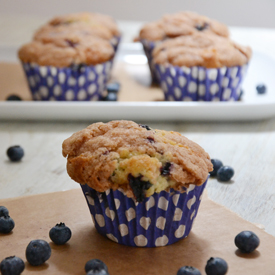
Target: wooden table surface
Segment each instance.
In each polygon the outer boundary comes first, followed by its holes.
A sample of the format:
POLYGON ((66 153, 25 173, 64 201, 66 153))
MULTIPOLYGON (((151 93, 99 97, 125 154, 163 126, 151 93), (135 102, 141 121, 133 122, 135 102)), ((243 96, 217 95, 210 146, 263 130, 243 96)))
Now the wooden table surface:
MULTIPOLYGON (((267 232, 275 236, 275 129, 275 118, 267 120, 254 122, 171 122, 167 123, 163 122, 137 121, 139 123, 145 123, 154 128, 177 131, 198 143, 210 154, 211 158, 218 158, 226 165, 232 166, 236 171, 232 181, 227 183, 221 183, 214 179, 210 179, 207 188, 209 197, 215 201, 227 207, 248 221, 258 224, 262 224, 267 232)), ((78 184, 72 181, 66 173, 66 162, 61 153, 61 145, 64 139, 68 137, 74 132, 83 128, 94 121, 78 122, 48 122, 0 121, 0 199, 79 188, 78 184), (9 162, 5 152, 10 145, 21 145, 25 151, 25 155, 22 161, 17 163, 9 162)), ((41 19, 26 20, 24 24, 7 16, 1 19, 0 37, 7 37, 0 41, 0 46, 18 46, 29 38, 35 24, 43 23, 41 19)), ((274 54, 275 42, 275 30, 261 29, 231 28, 232 37, 241 43, 248 44, 269 54, 274 54)), ((128 43, 141 24, 128 22, 120 24, 125 32, 125 41, 128 43)))

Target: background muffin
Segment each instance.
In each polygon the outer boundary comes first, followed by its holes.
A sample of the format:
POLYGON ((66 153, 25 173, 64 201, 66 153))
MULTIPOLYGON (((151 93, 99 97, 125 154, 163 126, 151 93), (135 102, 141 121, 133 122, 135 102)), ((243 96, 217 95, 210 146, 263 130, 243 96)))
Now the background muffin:
POLYGON ((79 35, 78 31, 70 31, 72 32, 60 33, 54 37, 50 36, 48 39, 46 35, 44 40, 35 40, 21 47, 18 53, 19 58, 22 62, 25 73, 27 77, 29 86, 34 100, 96 100, 100 99, 109 78, 111 68, 114 55, 114 50, 110 43, 106 40, 98 37, 92 36, 87 37, 79 35))
POLYGON ((157 75, 155 73, 155 69, 153 63, 152 56, 152 52, 155 46, 160 42, 166 39, 173 38, 184 35, 190 35, 202 32, 216 35, 225 37, 229 37, 229 31, 226 25, 202 15, 192 12, 187 11, 173 14, 169 14, 164 16, 158 21, 145 24, 140 31, 138 40, 142 43, 145 53, 148 59, 148 62, 152 77, 153 82, 159 83, 157 75))
POLYGON ((219 101, 238 100, 240 94, 241 84, 245 74, 252 52, 250 48, 239 45, 228 38, 207 33, 196 33, 189 35, 181 36, 173 39, 169 39, 156 46, 153 52, 153 56, 156 70, 159 75, 160 82, 165 96, 165 100, 188 101, 219 101))
POLYGON ((98 36, 109 41, 113 45, 115 50, 117 49, 121 36, 121 34, 116 23, 113 18, 107 15, 96 13, 92 13, 84 12, 80 13, 68 14, 55 17, 46 24, 36 31, 34 35, 34 40, 38 40, 42 39, 42 41, 46 34, 47 38, 52 32, 53 36, 56 32, 63 32, 66 27, 69 31, 72 30, 76 31, 77 30, 83 35, 87 35, 98 36))
POLYGON ((130 121, 114 121, 107 123, 95 123, 85 129, 74 134, 63 142, 63 156, 67 158, 67 171, 71 178, 80 183, 85 195, 97 229, 102 234, 119 243, 134 246, 160 246, 170 244, 188 235, 199 206, 202 192, 205 186, 208 176, 208 172, 212 170, 212 166, 209 156, 200 146, 177 133, 151 129, 147 126, 137 124, 130 121))

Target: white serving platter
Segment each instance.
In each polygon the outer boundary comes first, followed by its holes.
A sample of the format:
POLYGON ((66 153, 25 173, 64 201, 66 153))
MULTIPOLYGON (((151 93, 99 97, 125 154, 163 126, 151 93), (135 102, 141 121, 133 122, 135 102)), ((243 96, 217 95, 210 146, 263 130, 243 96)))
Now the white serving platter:
MULTIPOLYGON (((164 121, 247 121, 267 119, 275 116, 275 58, 258 50, 254 51, 253 56, 243 85, 244 95, 242 101, 238 102, 164 102, 166 101, 146 102, 50 102, 26 101, 20 102, 4 101, 0 102, 0 120, 59 120, 77 121, 81 120, 98 121, 103 121, 116 119, 164 121), (267 93, 263 95, 258 95, 255 86, 260 83, 264 83, 267 87, 267 93)), ((118 54, 117 59, 135 67, 136 64, 146 66, 146 59, 139 43, 128 43, 121 45, 118 54)), ((0 50, 0 61, 16 61, 16 49, 6 48, 1 47, 0 50)))

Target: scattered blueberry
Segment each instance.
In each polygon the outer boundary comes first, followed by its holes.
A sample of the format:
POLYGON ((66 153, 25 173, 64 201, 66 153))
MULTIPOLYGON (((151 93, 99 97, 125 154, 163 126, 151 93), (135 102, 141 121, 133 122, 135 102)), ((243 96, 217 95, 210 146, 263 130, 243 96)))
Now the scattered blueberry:
POLYGON ((235 238, 235 244, 242 252, 246 253, 250 253, 252 252, 259 246, 260 242, 260 241, 257 235, 251 231, 241 231, 235 238))
POLYGON ((4 206, 0 206, 0 217, 5 216, 9 216, 9 212, 7 208, 4 206))
POLYGON ((62 245, 69 241, 71 237, 72 234, 70 228, 65 225, 65 223, 58 223, 60 224, 56 224, 53 228, 52 227, 49 233, 50 238, 54 243, 58 245, 62 245))
POLYGON ((107 92, 110 93, 118 93, 120 89, 120 83, 116 82, 112 82, 112 83, 107 84, 107 92))
POLYGON ((228 269, 228 265, 227 265, 226 261, 221 258, 215 257, 211 257, 207 262, 205 269, 207 275, 222 275, 226 274, 228 269))
POLYGON ((65 39, 65 40, 68 45, 69 46, 75 48, 78 44, 79 43, 72 41, 74 40, 69 39, 65 39))
POLYGON ((132 189, 137 202, 142 202, 145 198, 145 190, 148 190, 152 185, 149 181, 145 181, 141 180, 142 176, 136 177, 135 177, 130 174, 129 173, 128 178, 130 186, 132 189))
POLYGON ((224 182, 228 181, 233 177, 234 173, 234 169, 232 167, 228 166, 222 166, 222 168, 221 166, 217 172, 217 178, 219 181, 223 181, 224 182))
POLYGON ((167 162, 164 164, 165 165, 161 167, 161 175, 165 175, 163 176, 168 175, 170 174, 171 165, 173 165, 169 162, 167 162))
POLYGON ((25 268, 25 264, 21 258, 15 256, 11 256, 6 258, 0 263, 0 270, 2 275, 19 275, 22 273, 25 268))
POLYGON ((108 272, 108 269, 106 264, 102 261, 98 259, 93 259, 86 262, 85 267, 85 271, 86 273, 92 270, 95 271, 99 271, 103 270, 107 272, 108 272))
POLYGON ((85 274, 88 275, 109 275, 109 273, 107 271, 103 270, 98 271, 94 270, 90 270, 90 271, 85 274))
POLYGON ((110 92, 106 95, 108 96, 103 97, 102 100, 105 101, 117 101, 117 94, 113 92, 110 92))
POLYGON ((22 101, 22 98, 17 95, 11 95, 7 97, 6 100, 9 101, 22 101))
POLYGON ((178 270, 177 275, 201 275, 201 273, 197 268, 190 266, 184 266, 182 267, 178 270))
POLYGON ((51 248, 49 244, 46 241, 37 239, 39 240, 32 240, 28 245, 26 249, 26 256, 27 260, 31 265, 36 266, 40 265, 47 261, 50 258, 51 254, 51 248))
POLYGON ((244 92, 242 88, 239 95, 238 101, 241 101, 244 94, 244 92))
POLYGON ((18 145, 14 146, 12 146, 8 148, 7 153, 8 156, 11 161, 20 161, 24 155, 24 152, 23 148, 18 145))
POLYGON ((0 233, 6 234, 10 233, 13 229, 15 225, 14 220, 7 215, 3 216, 0 216, 0 233))
POLYGON ((213 171, 209 172, 210 176, 216 176, 217 174, 217 172, 219 169, 220 168, 224 165, 223 164, 220 160, 216 159, 211 159, 211 160, 213 167, 213 171))
POLYGON ((265 85, 264 84, 260 84, 256 86, 257 93, 260 94, 265 94, 267 89, 265 85))

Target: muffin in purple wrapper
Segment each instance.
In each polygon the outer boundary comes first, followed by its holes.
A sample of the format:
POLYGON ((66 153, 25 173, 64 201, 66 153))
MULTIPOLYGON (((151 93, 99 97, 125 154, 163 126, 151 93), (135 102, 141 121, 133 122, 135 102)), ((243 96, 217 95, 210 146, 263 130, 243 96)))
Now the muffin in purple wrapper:
POLYGON ((130 246, 153 247, 168 245, 188 236, 198 211, 203 192, 208 178, 208 173, 213 170, 209 155, 198 145, 178 133, 152 129, 146 125, 140 125, 130 121, 112 121, 108 123, 95 123, 85 129, 74 134, 63 142, 62 148, 63 156, 67 158, 67 172, 72 179, 81 184, 82 190, 86 198, 96 228, 99 233, 118 243, 130 246))
POLYGON ((250 48, 239 45, 227 38, 205 33, 196 33, 198 34, 186 35, 164 41, 156 47, 153 52, 154 63, 156 72, 160 80, 161 87, 164 93, 164 99, 170 101, 235 101, 239 99, 241 89, 241 85, 245 75, 252 52, 250 48))
POLYGON ((107 81, 110 77, 111 70, 114 54, 114 49, 110 43, 102 38, 90 36, 81 36, 76 32, 70 32, 60 33, 53 38, 51 37, 47 40, 35 40, 21 47, 19 51, 19 57, 22 63, 28 82, 31 93, 34 100, 83 101, 96 100, 100 100, 105 89, 107 81))
POLYGON ((144 51, 147 57, 150 70, 153 82, 157 84, 159 83, 158 75, 156 74, 154 65, 153 60, 152 52, 157 44, 165 40, 174 38, 185 35, 190 35, 202 32, 207 34, 211 34, 224 37, 229 37, 229 31, 227 26, 217 21, 196 13, 188 11, 180 12, 177 13, 164 15, 160 20, 153 22, 148 23, 144 25, 140 31, 138 39, 143 45, 144 51))

